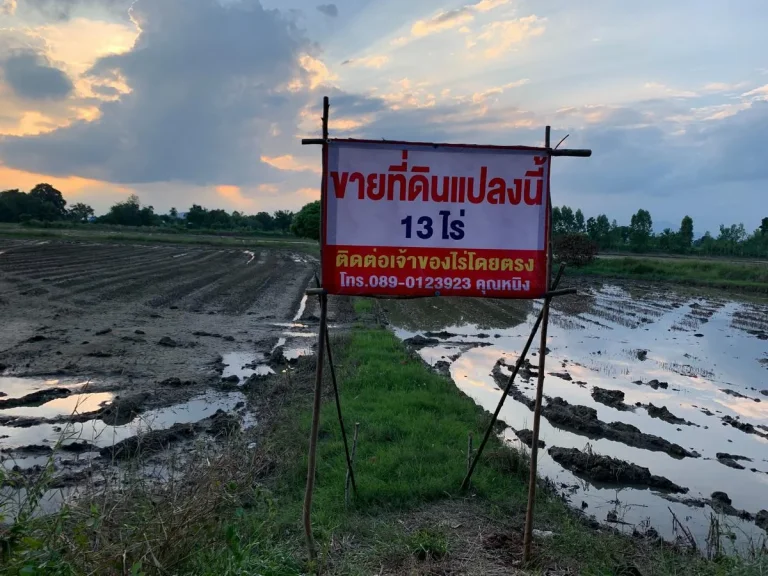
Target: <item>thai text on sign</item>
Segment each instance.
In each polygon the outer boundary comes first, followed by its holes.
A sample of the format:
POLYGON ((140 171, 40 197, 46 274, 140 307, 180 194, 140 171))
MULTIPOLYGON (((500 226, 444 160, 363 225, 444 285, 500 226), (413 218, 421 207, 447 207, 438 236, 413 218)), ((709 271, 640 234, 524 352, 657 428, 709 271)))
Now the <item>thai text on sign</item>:
POLYGON ((508 298, 537 298, 546 293, 546 256, 550 158, 546 150, 537 148, 479 147, 346 140, 331 140, 327 145, 326 187, 323 232, 323 286, 330 294, 414 296, 466 296, 508 298))

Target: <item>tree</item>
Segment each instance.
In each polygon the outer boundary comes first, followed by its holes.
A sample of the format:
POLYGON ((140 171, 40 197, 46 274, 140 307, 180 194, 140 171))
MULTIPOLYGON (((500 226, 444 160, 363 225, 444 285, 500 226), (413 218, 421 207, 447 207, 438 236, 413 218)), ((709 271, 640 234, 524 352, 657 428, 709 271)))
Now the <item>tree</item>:
POLYGON ((267 231, 272 230, 274 225, 274 221, 272 216, 266 212, 260 212, 255 215, 255 219, 258 225, 259 229, 267 231))
POLYGON ((294 235, 319 241, 320 237, 320 228, 321 210, 320 201, 314 201, 304 206, 294 217, 291 226, 291 231, 294 235))
POLYGON ((176 208, 175 207, 171 207, 168 214, 172 220, 177 220, 178 218, 178 212, 176 208))
POLYGON ((760 229, 762 235, 764 236, 768 236, 768 217, 762 219, 760 229))
POLYGON ((283 210, 279 210, 274 213, 274 224, 276 229, 285 232, 289 231, 294 216, 292 212, 283 210))
POLYGON ((574 213, 572 209, 566 205, 561 208, 562 228, 562 232, 566 234, 571 234, 576 233, 576 221, 574 213))
POLYGON ((53 208, 53 213, 57 219, 62 219, 66 217, 66 201, 60 192, 48 183, 42 183, 37 185, 30 191, 29 195, 43 203, 49 203, 53 208))
POLYGON ((107 214, 101 217, 99 221, 105 223, 132 226, 150 226, 159 223, 159 218, 154 214, 154 210, 152 206, 141 207, 138 196, 134 194, 128 197, 126 201, 118 203, 112 206, 107 214))
POLYGON ((76 203, 70 207, 68 214, 68 218, 73 221, 78 222, 87 222, 94 214, 94 209, 90 206, 83 203, 76 203))
POLYGON ((194 203, 185 216, 188 223, 198 227, 202 227, 205 225, 208 211, 204 208, 194 203))
POLYGON ((585 233, 586 229, 584 216, 581 209, 577 209, 574 216, 574 220, 575 228, 574 233, 585 233))
POLYGON ((690 250, 693 240, 694 231, 692 218, 687 215, 682 219, 679 234, 679 240, 681 248, 685 251, 690 250))
POLYGON ((629 238, 631 247, 633 251, 639 252, 647 250, 652 233, 652 221, 650 213, 643 209, 639 209, 638 212, 631 217, 629 238))

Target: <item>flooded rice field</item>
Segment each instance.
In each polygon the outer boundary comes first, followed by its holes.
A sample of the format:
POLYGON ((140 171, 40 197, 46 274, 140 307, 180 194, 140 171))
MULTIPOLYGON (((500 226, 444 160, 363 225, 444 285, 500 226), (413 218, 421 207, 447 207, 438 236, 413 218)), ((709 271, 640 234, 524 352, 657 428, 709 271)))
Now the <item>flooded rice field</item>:
MULTIPOLYGON (((152 456, 159 465, 171 453, 202 439, 213 438, 233 425, 248 428, 258 423, 259 413, 252 400, 263 376, 288 369, 299 356, 310 353, 317 326, 316 310, 302 295, 316 268, 315 258, 282 250, 247 250, 181 246, 153 246, 0 240, 0 465, 6 474, 0 496, 23 495, 23 485, 38 478, 49 461, 54 464, 53 478, 42 509, 58 507, 63 491, 71 491, 86 482, 107 480, 115 462, 138 457, 137 438, 143 438, 142 457, 152 456)), ((332 305, 328 315, 333 323, 345 323, 344 312, 332 305)))
MULTIPOLYGON (((718 517, 736 548, 762 543, 768 529, 768 393, 768 303, 736 300, 717 294, 679 292, 667 286, 580 281, 580 295, 555 301, 550 317, 541 438, 545 445, 539 454, 539 473, 549 478, 574 507, 624 531, 653 529, 669 540, 681 534, 673 513, 704 549, 712 515, 718 517)), ((465 301, 386 302, 387 313, 398 334, 419 351, 424 360, 450 375, 458 387, 487 410, 493 413, 542 304, 535 302, 465 301)), ((518 446, 530 441, 539 358, 537 337, 526 364, 521 369, 499 417, 507 424, 504 439, 518 446)))

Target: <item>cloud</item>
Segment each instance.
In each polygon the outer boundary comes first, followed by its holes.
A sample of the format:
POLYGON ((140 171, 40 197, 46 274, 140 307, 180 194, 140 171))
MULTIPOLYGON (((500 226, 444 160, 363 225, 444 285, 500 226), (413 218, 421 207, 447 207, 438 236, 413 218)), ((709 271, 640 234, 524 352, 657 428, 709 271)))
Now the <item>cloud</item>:
POLYGON ((700 96, 697 92, 690 90, 685 90, 667 86, 658 82, 646 82, 643 87, 646 90, 651 91, 656 95, 668 96, 678 98, 694 98, 700 96))
POLYGON ((132 12, 140 34, 130 51, 100 58, 87 73, 96 80, 123 77, 131 92, 114 101, 99 103, 100 118, 92 122, 81 121, 47 134, 30 137, 5 137, 0 139, 0 156, 7 165, 26 170, 56 174, 76 174, 95 179, 123 183, 174 181, 213 186, 223 182, 239 185, 262 181, 274 173, 274 167, 256 160, 266 153, 268 140, 269 154, 278 156, 295 145, 295 127, 308 96, 305 90, 290 92, 278 89, 297 78, 309 85, 311 76, 298 62, 313 49, 291 20, 273 10, 265 10, 257 0, 244 0, 224 6, 217 0, 136 0, 132 12))
POLYGON ((416 21, 411 28, 411 36, 415 38, 421 38, 432 34, 459 27, 473 20, 474 16, 470 7, 465 6, 450 11, 438 13, 430 19, 416 21))
POLYGON ((59 99, 64 99, 72 93, 74 87, 72 82, 66 74, 61 70, 52 66, 43 56, 30 52, 24 52, 9 57, 2 64, 4 79, 18 96, 32 100, 59 99))
POLYGON ((288 154, 286 155, 273 157, 267 156, 261 156, 261 161, 279 170, 286 171, 294 171, 299 172, 306 171, 313 172, 317 174, 321 174, 321 168, 317 162, 308 162, 297 159, 292 155, 288 154))
POLYGON ((339 13, 338 8, 335 4, 329 3, 331 4, 323 4, 316 6, 317 10, 327 16, 332 17, 337 17, 339 13))
POLYGON ((528 78, 524 78, 501 86, 491 88, 480 92, 472 93, 471 100, 476 103, 480 103, 486 101, 489 97, 503 94, 504 90, 520 87, 530 82, 528 78))
POLYGON ((487 12, 501 6, 508 4, 511 0, 482 0, 473 6, 474 10, 481 12, 487 12))
POLYGON ((373 55, 365 57, 345 60, 340 64, 347 65, 356 67, 359 66, 367 68, 372 68, 379 69, 390 61, 390 57, 385 55, 373 55))
POLYGON ((12 16, 15 14, 17 7, 17 0, 3 0, 0 3, 0 15, 7 15, 12 16))
MULTIPOLYGON (((24 0, 25 7, 35 10, 47 18, 59 21, 65 21, 70 19, 74 13, 78 12, 80 9, 97 10, 114 14, 122 14, 127 21, 128 19, 128 11, 134 0, 24 0)), ((9 0, 14 3, 17 0, 9 0)))
POLYGON ((474 39, 470 40, 471 46, 478 45, 483 49, 483 55, 489 59, 497 58, 507 53, 514 45, 522 43, 526 39, 542 35, 545 30, 544 24, 546 19, 533 15, 519 18, 493 22, 483 27, 479 35, 474 39))

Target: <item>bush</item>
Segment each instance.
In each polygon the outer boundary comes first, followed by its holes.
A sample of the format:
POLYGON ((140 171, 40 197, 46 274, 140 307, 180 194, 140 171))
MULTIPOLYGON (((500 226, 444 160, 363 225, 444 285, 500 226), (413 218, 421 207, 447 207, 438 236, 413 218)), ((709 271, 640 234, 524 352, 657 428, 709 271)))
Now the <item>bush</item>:
POLYGON ((593 262, 598 250, 597 244, 584 234, 567 234, 555 238, 553 244, 554 260, 557 262, 563 262, 570 266, 581 267, 593 262))
POLYGON ((292 233, 297 236, 316 240, 320 240, 320 230, 321 210, 320 201, 314 201, 304 206, 294 217, 290 228, 292 233))

